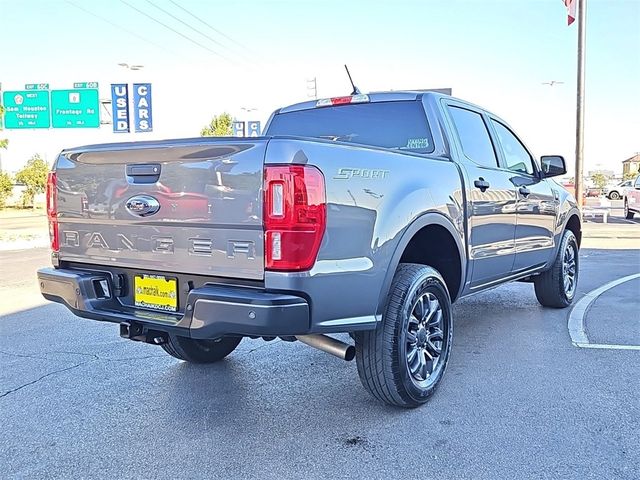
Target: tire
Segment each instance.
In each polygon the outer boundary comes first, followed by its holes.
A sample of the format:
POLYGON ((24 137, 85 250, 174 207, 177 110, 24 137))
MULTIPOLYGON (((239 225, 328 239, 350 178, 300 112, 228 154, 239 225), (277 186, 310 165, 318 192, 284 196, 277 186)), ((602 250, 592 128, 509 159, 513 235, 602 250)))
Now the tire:
POLYGON ((383 318, 375 330, 356 333, 356 357, 358 372, 363 386, 377 399, 389 405, 410 408, 417 407, 425 403, 433 393, 444 375, 450 354, 453 331, 451 302, 447 288, 440 274, 433 268, 417 264, 400 264, 395 273, 383 318))
POLYGON ((579 266, 578 245, 575 235, 568 228, 563 234, 558 252, 554 262, 550 269, 540 274, 534 278, 534 286, 537 299, 542 306, 554 308, 565 308, 571 304, 575 296, 579 274, 579 266))
POLYGON ((620 194, 616 191, 611 191, 608 196, 610 200, 618 200, 621 198, 620 194))
POLYGON ((626 199, 625 198, 624 207, 624 214, 626 219, 630 220, 634 218, 634 216, 635 212, 629 210, 628 203, 626 199))
POLYGON ((213 340, 205 340, 193 339, 181 336, 169 335, 167 343, 161 345, 164 350, 170 355, 178 359, 192 363, 204 364, 209 363, 213 363, 221 360, 231 353, 238 345, 243 337, 225 337, 213 340))

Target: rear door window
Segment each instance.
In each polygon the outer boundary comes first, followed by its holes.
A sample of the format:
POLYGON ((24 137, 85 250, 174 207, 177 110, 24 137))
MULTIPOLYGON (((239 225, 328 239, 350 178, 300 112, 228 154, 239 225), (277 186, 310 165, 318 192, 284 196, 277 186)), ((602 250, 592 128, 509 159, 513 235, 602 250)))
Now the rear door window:
POLYGON ((448 107, 465 155, 474 162, 482 166, 497 168, 498 164, 496 154, 486 125, 482 116, 478 113, 464 108, 453 106, 448 107))
POLYGON ((328 107, 321 107, 312 109, 276 114, 265 134, 270 136, 284 135, 308 137, 408 151, 419 153, 432 153, 434 148, 431 132, 421 101, 394 101, 356 104, 328 107))

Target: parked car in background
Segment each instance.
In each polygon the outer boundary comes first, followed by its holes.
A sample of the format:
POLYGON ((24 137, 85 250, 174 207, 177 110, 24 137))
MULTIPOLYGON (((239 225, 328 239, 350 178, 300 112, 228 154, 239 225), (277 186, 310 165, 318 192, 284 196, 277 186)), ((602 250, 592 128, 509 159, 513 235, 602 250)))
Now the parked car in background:
POLYGON ((610 186, 605 187, 604 192, 605 196, 612 200, 617 200, 623 198, 624 194, 627 189, 631 188, 633 184, 633 180, 627 180, 622 182, 621 182, 616 185, 610 186))
POLYGON ((640 213, 640 174, 633 181, 633 185, 631 186, 625 191, 623 199, 624 199, 624 211, 626 219, 632 219, 635 213, 640 213))

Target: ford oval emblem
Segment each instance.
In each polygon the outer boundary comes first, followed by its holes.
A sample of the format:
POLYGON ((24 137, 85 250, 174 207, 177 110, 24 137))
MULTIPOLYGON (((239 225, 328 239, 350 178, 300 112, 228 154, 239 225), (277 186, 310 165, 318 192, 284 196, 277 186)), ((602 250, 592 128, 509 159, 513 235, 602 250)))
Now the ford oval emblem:
POLYGON ((158 212, 160 208, 160 203, 154 197, 147 195, 138 195, 129 199, 126 203, 126 208, 131 214, 142 217, 150 216, 158 212))

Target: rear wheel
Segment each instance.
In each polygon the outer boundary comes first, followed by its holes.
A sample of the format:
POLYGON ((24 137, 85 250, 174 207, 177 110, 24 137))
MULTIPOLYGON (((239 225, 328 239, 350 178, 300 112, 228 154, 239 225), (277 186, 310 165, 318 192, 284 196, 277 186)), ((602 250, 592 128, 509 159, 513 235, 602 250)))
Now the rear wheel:
POLYGON ((626 199, 625 198, 624 206, 624 210, 625 218, 628 219, 633 219, 634 215, 634 212, 629 210, 628 203, 626 199))
POLYGON ((374 397, 387 404, 403 407, 416 407, 426 402, 434 392, 444 374, 450 353, 453 328, 450 296, 441 275, 433 268, 416 264, 400 264, 394 277, 385 313, 376 330, 356 333, 356 357, 359 376, 364 386, 374 397))
POLYGON ((195 339, 179 336, 169 335, 167 343, 161 345, 164 350, 173 357, 192 363, 213 363, 221 360, 231 353, 238 345, 243 337, 225 337, 213 340, 205 340, 195 339))
POLYGON ((579 269, 578 246, 576 238, 572 231, 565 229, 556 258, 551 268, 534 278, 535 294, 540 304, 546 307, 559 308, 564 308, 570 305, 574 298, 577 286, 579 269))

